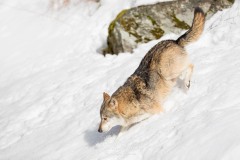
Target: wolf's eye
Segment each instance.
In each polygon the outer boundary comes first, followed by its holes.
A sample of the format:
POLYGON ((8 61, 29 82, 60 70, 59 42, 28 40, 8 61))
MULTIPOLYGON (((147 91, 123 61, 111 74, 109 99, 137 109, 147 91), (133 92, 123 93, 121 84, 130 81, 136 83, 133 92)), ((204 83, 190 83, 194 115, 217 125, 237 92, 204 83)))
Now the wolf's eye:
POLYGON ((105 121, 108 119, 106 117, 102 119, 105 121))

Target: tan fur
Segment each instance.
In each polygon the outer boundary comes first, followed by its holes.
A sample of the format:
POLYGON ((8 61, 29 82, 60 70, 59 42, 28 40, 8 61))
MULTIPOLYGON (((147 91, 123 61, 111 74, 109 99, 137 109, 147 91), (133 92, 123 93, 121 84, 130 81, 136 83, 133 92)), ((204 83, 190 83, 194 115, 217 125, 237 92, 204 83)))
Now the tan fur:
POLYGON ((99 128, 99 132, 106 131, 114 125, 120 125, 124 127, 127 127, 133 124, 149 117, 149 116, 163 111, 162 105, 176 83, 177 78, 184 72, 186 72, 185 77, 185 84, 186 88, 190 88, 190 80, 193 69, 193 64, 191 64, 187 54, 183 47, 187 44, 198 39, 203 30, 204 24, 204 13, 200 8, 196 8, 192 28, 188 31, 176 41, 172 40, 168 40, 160 42, 151 49, 145 56, 136 70, 127 80, 124 84, 115 91, 111 97, 108 94, 104 93, 104 101, 102 105, 100 113, 101 117, 101 122, 99 128), (117 120, 110 120, 114 117, 117 120))
POLYGON ((200 8, 196 8, 194 13, 194 17, 193 21, 192 26, 185 34, 180 37, 179 38, 177 41, 178 44, 183 47, 190 43, 191 42, 193 42, 197 40, 200 36, 202 34, 205 22, 205 17, 203 12, 200 8))

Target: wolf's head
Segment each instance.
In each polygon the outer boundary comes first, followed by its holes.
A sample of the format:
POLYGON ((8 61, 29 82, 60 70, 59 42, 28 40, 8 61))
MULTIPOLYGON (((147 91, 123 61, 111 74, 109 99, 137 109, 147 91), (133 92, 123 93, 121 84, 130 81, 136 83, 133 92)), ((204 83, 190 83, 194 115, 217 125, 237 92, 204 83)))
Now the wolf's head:
POLYGON ((101 121, 99 127, 98 132, 106 132, 110 130, 113 127, 117 125, 121 125, 123 121, 123 120, 119 114, 118 109, 118 103, 117 99, 114 98, 109 96, 108 94, 104 92, 103 95, 103 102, 101 107, 100 112, 101 121))

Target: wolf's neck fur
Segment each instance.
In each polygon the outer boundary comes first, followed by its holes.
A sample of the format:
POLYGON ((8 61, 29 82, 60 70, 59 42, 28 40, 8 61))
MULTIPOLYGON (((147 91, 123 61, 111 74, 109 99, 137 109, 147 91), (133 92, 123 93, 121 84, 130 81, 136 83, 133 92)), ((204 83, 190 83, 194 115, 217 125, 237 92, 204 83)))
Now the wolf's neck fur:
POLYGON ((118 110, 121 116, 126 119, 130 119, 137 116, 140 116, 146 112, 151 114, 158 113, 163 110, 161 106, 169 92, 170 92, 171 87, 168 83, 168 82, 159 77, 157 81, 156 86, 149 87, 139 75, 133 74, 134 75, 130 76, 123 86, 119 87, 117 91, 111 96, 116 99, 117 99, 118 103, 118 110))

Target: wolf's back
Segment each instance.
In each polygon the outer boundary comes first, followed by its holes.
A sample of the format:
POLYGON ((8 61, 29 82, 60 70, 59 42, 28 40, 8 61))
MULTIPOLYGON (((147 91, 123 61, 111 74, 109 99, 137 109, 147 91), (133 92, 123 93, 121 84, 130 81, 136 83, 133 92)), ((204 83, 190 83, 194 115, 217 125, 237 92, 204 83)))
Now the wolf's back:
POLYGON ((205 22, 205 17, 204 13, 201 8, 197 7, 194 12, 194 17, 192 25, 190 29, 184 34, 175 41, 179 44, 179 45, 183 47, 187 45, 192 42, 196 41, 199 38, 203 31, 205 22))

